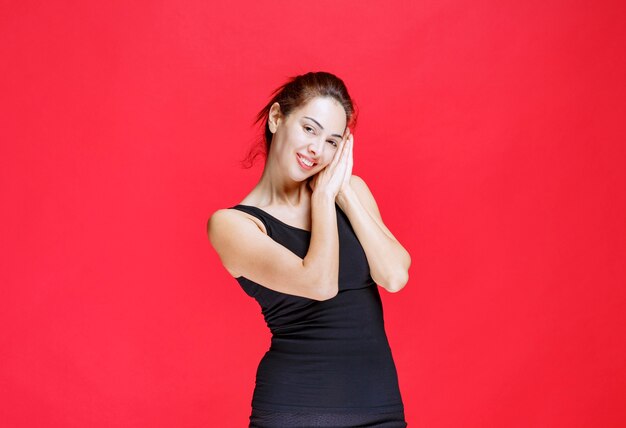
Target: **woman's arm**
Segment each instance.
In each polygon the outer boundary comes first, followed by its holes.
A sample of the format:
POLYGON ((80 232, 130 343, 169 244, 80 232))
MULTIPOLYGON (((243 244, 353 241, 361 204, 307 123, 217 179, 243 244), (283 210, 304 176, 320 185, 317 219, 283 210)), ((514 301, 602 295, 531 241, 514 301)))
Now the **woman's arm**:
POLYGON ((349 183, 337 197, 337 204, 346 214, 366 254, 372 278, 376 283, 390 292, 396 292, 402 289, 408 281, 408 270, 411 263, 410 255, 383 223, 376 201, 366 184, 360 177, 352 175, 349 183))
POLYGON ((326 300, 335 296, 338 292, 339 248, 335 196, 315 191, 311 199, 312 209, 312 227, 310 244, 305 258, 301 258, 290 250, 272 239, 257 226, 255 222, 231 209, 219 209, 208 219, 207 230, 209 239, 226 269, 235 277, 242 276, 275 291, 317 300, 326 300))
POLYGON ((348 131, 330 164, 317 174, 312 186, 311 206, 312 226, 309 248, 304 258, 300 258, 284 246, 275 241, 260 230, 255 222, 227 209, 218 210, 208 220, 207 233, 223 264, 231 274, 242 276, 276 291, 321 300, 328 300, 338 294, 339 246, 335 200, 342 186, 347 185, 351 172, 348 161, 352 142, 347 143, 348 131))

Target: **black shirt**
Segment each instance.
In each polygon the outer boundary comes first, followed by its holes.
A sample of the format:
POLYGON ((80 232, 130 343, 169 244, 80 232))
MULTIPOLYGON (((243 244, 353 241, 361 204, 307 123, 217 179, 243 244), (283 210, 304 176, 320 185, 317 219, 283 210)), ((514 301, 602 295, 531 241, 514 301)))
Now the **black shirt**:
MULTIPOLYGON (((371 277, 365 253, 355 234, 345 213, 335 203, 339 241, 339 290, 335 297, 322 301, 275 291, 242 276, 235 278, 247 294, 257 300, 265 320, 272 334, 271 345, 258 366, 252 404, 253 409, 276 411, 302 411, 318 413, 379 413, 403 411, 403 404, 399 388, 396 369, 385 331, 382 304, 377 285, 371 277)), ((303 259, 308 250, 312 232, 286 224, 258 207, 240 204, 229 208, 241 210, 258 218, 264 223, 268 236, 303 259)))

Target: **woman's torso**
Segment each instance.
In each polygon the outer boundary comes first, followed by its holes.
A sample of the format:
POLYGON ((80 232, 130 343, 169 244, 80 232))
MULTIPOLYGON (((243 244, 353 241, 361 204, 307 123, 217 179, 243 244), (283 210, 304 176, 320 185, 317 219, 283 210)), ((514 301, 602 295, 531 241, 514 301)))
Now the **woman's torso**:
MULTIPOLYGON (((403 411, 403 406, 395 366, 385 331, 382 304, 377 286, 371 277, 365 253, 344 212, 336 205, 338 231, 340 244, 339 293, 332 299, 320 301, 275 291, 240 276, 236 278, 244 291, 258 302, 265 320, 272 334, 271 345, 258 366, 252 404, 253 408, 264 411, 330 413, 381 413, 403 411)), ((285 223, 262 209, 251 205, 239 204, 229 208, 245 212, 261 221, 268 236, 302 258, 307 254, 311 231, 285 223)))

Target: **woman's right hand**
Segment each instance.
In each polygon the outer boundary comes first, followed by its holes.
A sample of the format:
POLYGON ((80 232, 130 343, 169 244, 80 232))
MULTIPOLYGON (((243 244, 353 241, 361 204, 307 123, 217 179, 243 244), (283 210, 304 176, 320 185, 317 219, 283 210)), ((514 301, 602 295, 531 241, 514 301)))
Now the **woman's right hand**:
POLYGON ((346 127, 346 130, 338 148, 329 164, 319 172, 309 179, 309 185, 314 193, 325 193, 335 199, 341 188, 343 183, 346 179, 346 175, 351 174, 351 168, 348 161, 351 147, 353 140, 350 134, 350 129, 346 127))

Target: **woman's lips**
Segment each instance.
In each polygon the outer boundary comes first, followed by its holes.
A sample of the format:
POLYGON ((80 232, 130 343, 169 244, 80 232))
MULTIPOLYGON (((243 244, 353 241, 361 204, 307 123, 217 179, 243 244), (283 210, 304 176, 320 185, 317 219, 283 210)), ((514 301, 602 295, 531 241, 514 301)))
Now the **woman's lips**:
POLYGON ((313 163, 313 165, 311 166, 306 165, 302 160, 300 154, 297 154, 296 156, 299 164, 300 164, 301 167, 307 170, 309 170, 313 168, 316 164, 317 163, 313 163))

